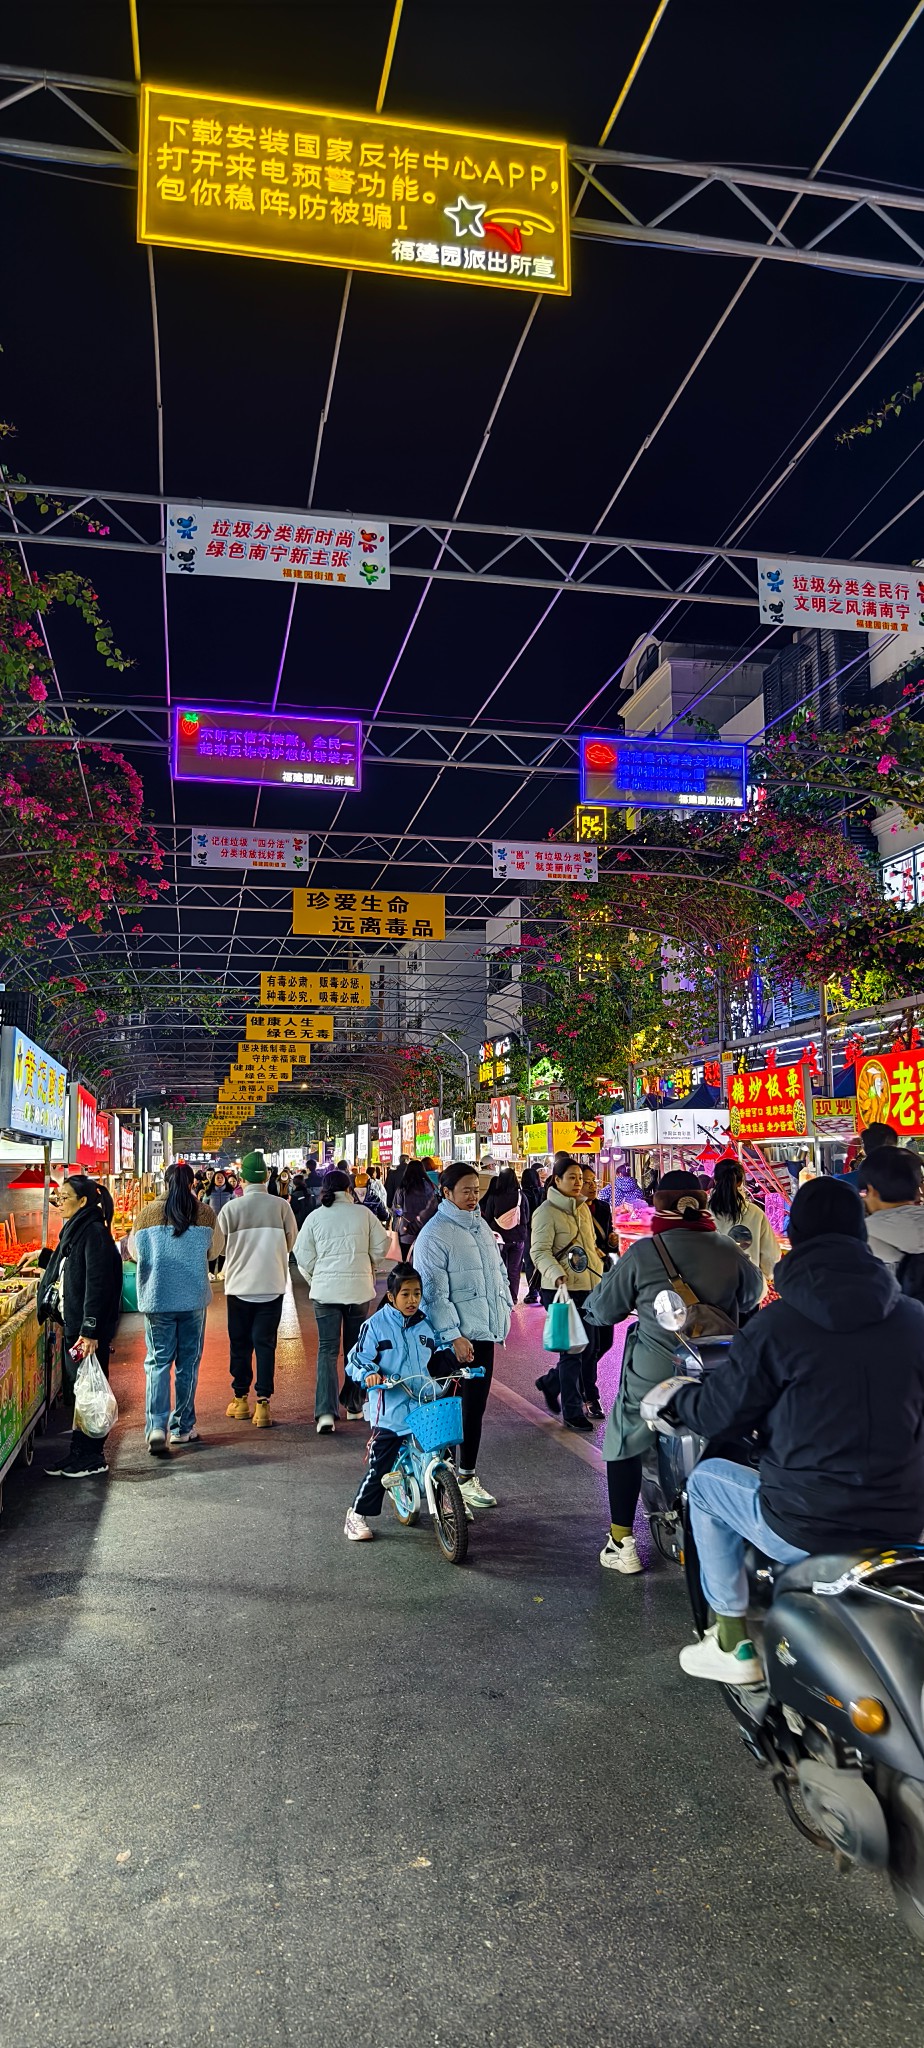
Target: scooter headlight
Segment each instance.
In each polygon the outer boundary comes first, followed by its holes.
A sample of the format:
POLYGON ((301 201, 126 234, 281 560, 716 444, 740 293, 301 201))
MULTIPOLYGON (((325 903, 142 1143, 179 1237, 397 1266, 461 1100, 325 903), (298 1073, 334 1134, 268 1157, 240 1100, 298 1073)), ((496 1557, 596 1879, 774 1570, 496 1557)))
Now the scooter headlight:
POLYGON ((862 1697, 850 1703, 849 1710, 849 1718, 859 1733, 866 1735, 876 1735, 882 1732, 888 1724, 888 1714, 882 1702, 870 1697, 862 1697))

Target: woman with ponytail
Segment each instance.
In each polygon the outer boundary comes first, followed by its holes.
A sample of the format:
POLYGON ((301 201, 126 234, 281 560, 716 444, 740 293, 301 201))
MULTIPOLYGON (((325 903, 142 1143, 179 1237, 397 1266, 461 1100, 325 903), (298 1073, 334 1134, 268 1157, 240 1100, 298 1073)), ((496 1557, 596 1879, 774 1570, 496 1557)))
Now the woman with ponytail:
POLYGON ((671 1267, 701 1303, 722 1311, 734 1324, 759 1301, 764 1286, 760 1272, 729 1238, 719 1234, 695 1174, 678 1170, 663 1174, 655 1189, 652 1234, 633 1245, 604 1276, 581 1310, 585 1322, 599 1325, 616 1324, 635 1314, 639 1320, 626 1337, 619 1391, 604 1434, 603 1453, 606 1461, 611 1521, 610 1532, 599 1559, 603 1567, 629 1576, 644 1569, 636 1549, 633 1527, 641 1486, 642 1456, 652 1437, 639 1412, 642 1396, 676 1371, 676 1341, 673 1331, 662 1328, 655 1315, 656 1296, 673 1285, 671 1267))

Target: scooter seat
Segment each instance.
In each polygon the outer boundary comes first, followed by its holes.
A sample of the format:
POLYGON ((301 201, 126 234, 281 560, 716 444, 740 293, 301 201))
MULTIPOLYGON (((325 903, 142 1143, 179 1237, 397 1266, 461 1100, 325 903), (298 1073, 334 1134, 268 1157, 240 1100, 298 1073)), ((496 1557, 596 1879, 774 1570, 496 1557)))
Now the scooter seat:
MULTIPOLYGON (((876 1561, 883 1556, 882 1548, 870 1547, 859 1551, 841 1554, 810 1555, 797 1563, 783 1567, 774 1578, 774 1598, 781 1594, 800 1590, 811 1591, 816 1584, 829 1584, 837 1581, 863 1562, 876 1561)), ((919 1547, 898 1547, 887 1554, 898 1564, 905 1560, 920 1564, 924 1559, 924 1553, 919 1547)))

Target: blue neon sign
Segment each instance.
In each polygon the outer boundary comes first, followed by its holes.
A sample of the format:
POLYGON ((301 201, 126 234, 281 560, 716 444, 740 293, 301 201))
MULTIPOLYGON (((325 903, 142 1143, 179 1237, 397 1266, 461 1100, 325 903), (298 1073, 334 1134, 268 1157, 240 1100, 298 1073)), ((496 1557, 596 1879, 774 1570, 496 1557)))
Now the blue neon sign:
POLYGON ((747 749, 744 744, 709 740, 695 742, 606 734, 582 735, 579 740, 582 803, 627 808, 743 810, 747 802, 747 749))

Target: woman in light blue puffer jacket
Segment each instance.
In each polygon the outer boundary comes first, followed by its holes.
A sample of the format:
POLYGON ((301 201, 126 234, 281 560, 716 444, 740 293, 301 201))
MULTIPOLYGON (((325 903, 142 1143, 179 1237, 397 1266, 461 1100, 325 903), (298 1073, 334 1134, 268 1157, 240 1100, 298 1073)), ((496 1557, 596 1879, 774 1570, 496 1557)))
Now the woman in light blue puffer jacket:
POLYGON ((475 1167, 458 1162, 446 1168, 440 1178, 441 1204, 435 1216, 422 1228, 413 1247, 413 1262, 423 1284, 423 1310, 441 1348, 452 1348, 458 1361, 483 1368, 484 1379, 462 1381, 463 1435, 458 1483, 469 1508, 489 1508, 498 1503, 480 1482, 475 1471, 484 1414, 493 1373, 494 1345, 505 1341, 511 1325, 512 1301, 496 1238, 479 1211, 479 1175, 475 1167))

